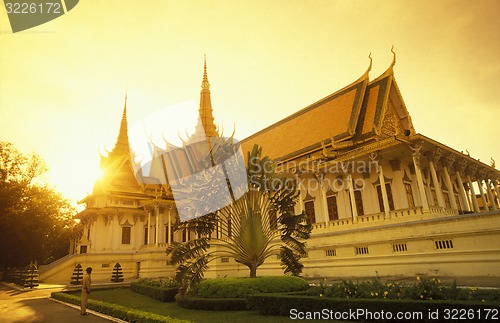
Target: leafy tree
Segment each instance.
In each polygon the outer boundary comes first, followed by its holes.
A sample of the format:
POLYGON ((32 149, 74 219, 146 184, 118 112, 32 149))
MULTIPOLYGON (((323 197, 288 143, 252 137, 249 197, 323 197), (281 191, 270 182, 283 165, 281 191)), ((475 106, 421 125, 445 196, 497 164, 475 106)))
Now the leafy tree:
POLYGON ((45 165, 38 155, 32 154, 27 156, 22 154, 10 143, 0 141, 0 267, 11 266, 21 266, 35 260, 41 264, 46 264, 67 254, 69 243, 69 235, 74 224, 72 217, 74 209, 60 194, 43 182, 42 176, 46 171, 45 165))
MULTIPOLYGON (((187 292, 195 285, 201 281, 209 263, 223 257, 230 257, 249 268, 250 277, 256 277, 257 269, 268 258, 274 255, 279 255, 284 272, 294 275, 299 275, 303 267, 300 261, 301 255, 305 255, 305 239, 309 238, 312 228, 306 221, 306 214, 294 214, 293 208, 299 194, 295 181, 276 171, 276 165, 268 156, 262 157, 262 149, 255 145, 248 155, 247 177, 248 189, 241 197, 235 200, 232 193, 233 202, 229 205, 219 210, 189 221, 177 223, 176 230, 187 230, 195 233, 196 239, 180 243, 173 243, 167 250, 170 264, 177 266, 176 279, 182 284, 181 292, 187 292)), ((214 164, 221 164, 218 158, 225 159, 226 154, 218 152, 211 155, 214 164)), ((235 151, 227 148, 229 142, 221 145, 222 151, 235 151)), ((226 174, 231 172, 233 168, 226 165, 225 170, 226 174)))

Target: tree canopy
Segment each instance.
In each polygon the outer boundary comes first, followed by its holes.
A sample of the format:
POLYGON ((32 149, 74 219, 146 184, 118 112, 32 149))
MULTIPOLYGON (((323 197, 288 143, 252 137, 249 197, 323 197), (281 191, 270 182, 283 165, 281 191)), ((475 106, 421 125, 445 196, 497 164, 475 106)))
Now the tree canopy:
POLYGON ((43 265, 68 254, 69 240, 74 224, 72 217, 74 210, 70 203, 43 181, 42 176, 47 169, 44 163, 38 155, 34 154, 26 155, 17 150, 10 142, 0 142, 0 267, 24 266, 34 260, 43 265))

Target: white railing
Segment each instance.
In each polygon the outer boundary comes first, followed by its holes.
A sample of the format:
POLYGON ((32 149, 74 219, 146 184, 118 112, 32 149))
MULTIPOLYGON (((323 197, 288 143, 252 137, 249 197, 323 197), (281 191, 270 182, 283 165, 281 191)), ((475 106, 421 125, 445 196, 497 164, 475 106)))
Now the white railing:
MULTIPOLYGON (((313 224, 313 230, 318 230, 330 228, 346 229, 351 226, 355 226, 359 227, 361 225, 365 226, 378 225, 382 223, 389 223, 396 219, 401 222, 400 218, 406 218, 408 221, 413 220, 418 217, 419 219, 423 213, 422 207, 415 207, 413 208, 409 208, 394 210, 390 211, 390 216, 386 217, 384 212, 380 212, 371 214, 363 215, 357 217, 357 222, 354 222, 352 218, 345 218, 327 222, 322 222, 313 224)), ((455 210, 440 208, 438 213, 440 214, 454 215, 459 213, 455 210)))

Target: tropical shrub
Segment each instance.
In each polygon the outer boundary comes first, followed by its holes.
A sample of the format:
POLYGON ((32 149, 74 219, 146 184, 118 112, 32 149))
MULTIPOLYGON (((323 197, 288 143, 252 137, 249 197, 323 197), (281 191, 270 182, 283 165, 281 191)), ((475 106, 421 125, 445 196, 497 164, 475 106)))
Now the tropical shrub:
POLYGON ((498 304, 491 304, 479 302, 446 300, 429 301, 387 299, 360 299, 356 298, 348 299, 301 295, 269 294, 256 294, 247 296, 247 307, 253 310, 257 310, 264 315, 276 315, 287 316, 293 319, 295 313, 311 313, 318 316, 325 315, 330 319, 345 320, 355 320, 357 315, 357 319, 373 321, 378 319, 373 317, 370 319, 369 315, 378 315, 383 312, 395 319, 396 313, 404 313, 408 315, 421 315, 421 317, 414 316, 410 317, 406 317, 406 321, 421 321, 444 322, 451 320, 443 320, 445 311, 449 311, 450 315, 456 312, 460 315, 460 311, 465 311, 465 318, 471 318, 466 315, 472 315, 471 322, 481 314, 483 319, 487 314, 491 318, 496 315, 498 318, 500 307, 498 304), (430 320, 427 313, 438 311, 440 320, 430 320), (343 315, 348 314, 345 316, 336 317, 335 315, 343 315), (354 313, 354 316, 350 316, 349 313, 354 313))
POLYGON ((289 276, 265 276, 261 277, 251 278, 246 277, 242 278, 220 278, 203 280, 191 293, 192 297, 211 298, 243 298, 250 294, 263 293, 291 292, 294 291, 304 291, 309 287, 307 282, 303 279, 299 277, 289 276))
POLYGON ((172 278, 168 277, 170 278, 140 278, 136 283, 141 285, 148 286, 165 288, 176 287, 180 287, 179 283, 172 278))
POLYGON ((161 287, 143 284, 139 282, 131 282, 131 290, 137 293, 147 296, 151 297, 162 302, 175 302, 175 296, 178 292, 179 288, 177 287, 161 287))
POLYGON ((307 295, 333 298, 358 299, 400 299, 423 300, 475 300, 479 301, 488 300, 498 300, 500 297, 500 292, 495 291, 479 290, 475 287, 465 288, 458 288, 455 283, 450 286, 443 285, 438 278, 417 276, 415 282, 410 284, 406 283, 390 281, 384 283, 378 277, 369 281, 353 282, 349 280, 328 284, 322 283, 317 285, 313 283, 306 293, 307 295))
MULTIPOLYGON (((176 278, 182 285, 180 292, 185 294, 202 280, 209 263, 223 257, 229 257, 249 268, 250 277, 256 277, 257 268, 262 265, 268 257, 279 255, 284 272, 297 276, 301 273, 303 266, 299 259, 306 253, 304 240, 309 238, 312 229, 311 225, 306 223, 306 213, 294 214, 293 209, 299 195, 297 184, 294 180, 276 171, 276 165, 268 156, 262 157, 262 148, 255 145, 248 155, 247 177, 248 189, 237 199, 228 180, 227 182, 232 200, 229 205, 215 212, 186 221, 176 223, 176 230, 185 230, 195 233, 196 239, 180 243, 173 242, 167 250, 170 265, 177 266, 176 278)), ((224 165, 224 172, 231 172, 232 167, 228 167, 228 156, 232 156, 238 147, 228 141, 214 143, 214 149, 207 158, 206 164, 224 165)), ((207 201, 198 201, 201 206, 206 205, 207 201)), ((214 190, 213 183, 207 183, 210 189, 214 190)))
POLYGON ((194 297, 187 295, 182 296, 178 295, 176 299, 177 304, 181 307, 189 309, 203 310, 224 311, 228 311, 245 310, 247 307, 247 302, 245 298, 204 298, 194 297))

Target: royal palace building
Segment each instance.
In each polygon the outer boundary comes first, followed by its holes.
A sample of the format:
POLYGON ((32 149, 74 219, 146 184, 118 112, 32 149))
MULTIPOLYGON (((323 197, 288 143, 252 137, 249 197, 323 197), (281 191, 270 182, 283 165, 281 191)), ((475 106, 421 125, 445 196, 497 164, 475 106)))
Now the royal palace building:
MULTIPOLYGON (((263 147, 263 153, 276 161, 279 169, 299 184, 300 196, 295 207, 296 214, 304 211, 313 227, 311 237, 307 242, 307 255, 302 259, 304 277, 352 278, 380 276, 405 277, 424 275, 447 277, 473 277, 500 278, 500 174, 493 162, 489 165, 416 132, 394 76, 395 54, 394 60, 383 74, 370 81, 371 59, 369 69, 353 83, 241 141, 244 156, 256 144, 263 147)), ((205 64, 200 100, 198 126, 180 149, 168 143, 163 147, 155 147, 149 174, 143 174, 129 146, 126 102, 115 147, 99 163, 104 176, 95 183, 92 193, 80 201, 86 208, 75 217, 81 221, 82 230, 72 243, 69 255, 40 269, 40 280, 47 282, 69 282, 75 265, 92 266, 94 280, 109 280, 115 262, 121 264, 125 278, 173 276, 175 269, 167 264, 166 247, 174 241, 181 242, 193 238, 189 232, 174 231, 173 227, 179 220, 180 210, 173 195, 167 174, 183 177, 196 173, 198 161, 208 154, 207 146, 199 138, 217 138, 219 134, 213 118, 209 85, 205 64)), ((246 276, 249 270, 228 257, 210 265, 206 277, 229 276, 246 276)), ((282 273, 279 259, 268 259, 259 269, 259 275, 277 275, 282 273)))

